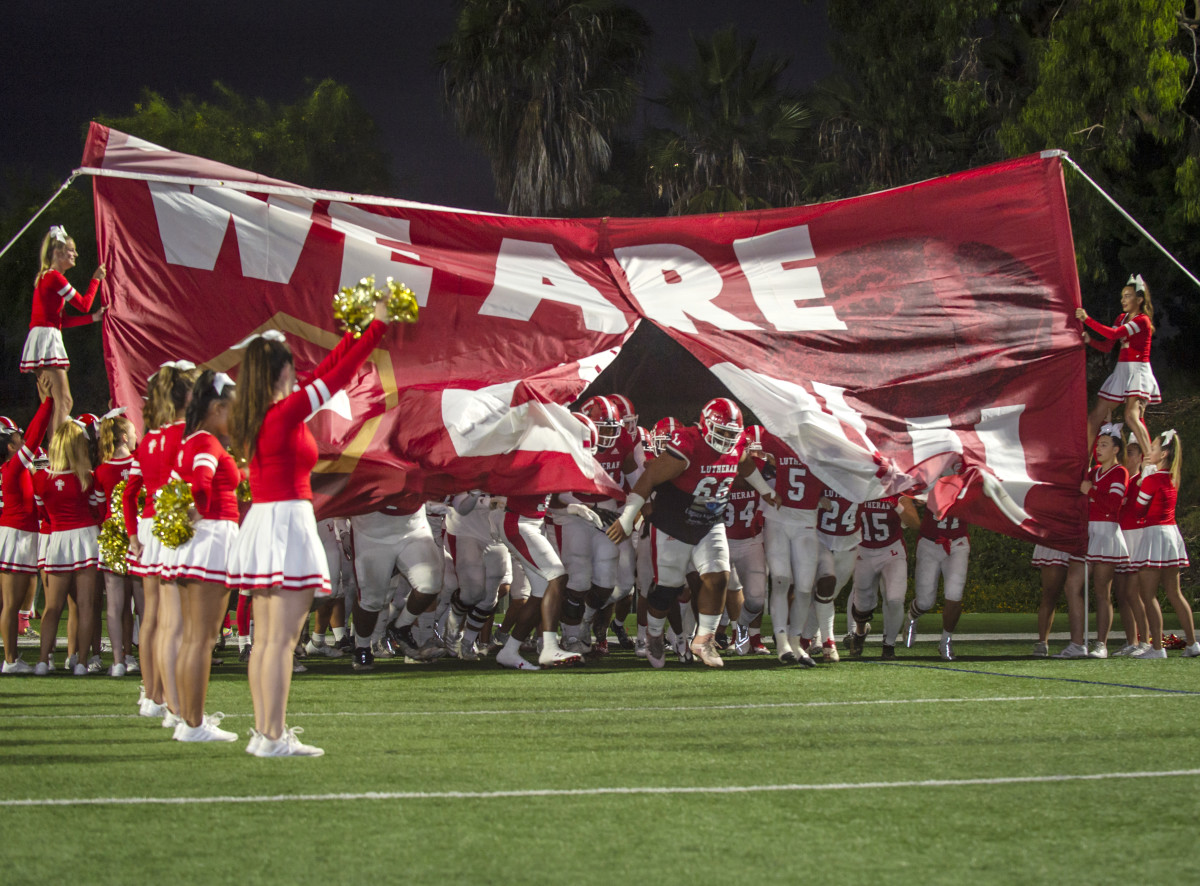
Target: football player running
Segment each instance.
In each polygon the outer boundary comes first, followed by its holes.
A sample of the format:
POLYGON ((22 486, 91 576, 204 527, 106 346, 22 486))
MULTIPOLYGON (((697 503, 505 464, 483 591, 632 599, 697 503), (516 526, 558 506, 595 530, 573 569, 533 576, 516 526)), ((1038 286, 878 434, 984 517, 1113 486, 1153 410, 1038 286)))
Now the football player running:
POLYGON ((606 531, 610 539, 618 545, 632 534, 634 523, 648 497, 654 493, 654 506, 649 516, 656 583, 648 598, 648 660, 656 669, 665 665, 664 626, 668 612, 682 593, 689 560, 693 560, 700 575, 698 632, 691 644, 692 653, 709 667, 724 666, 713 641, 724 608, 730 565, 724 515, 734 478, 741 475, 770 505, 778 507, 779 499, 760 474, 742 441, 744 425, 740 408, 728 398, 716 398, 704 406, 699 425, 677 429, 659 457, 650 462, 628 497, 619 519, 606 531))

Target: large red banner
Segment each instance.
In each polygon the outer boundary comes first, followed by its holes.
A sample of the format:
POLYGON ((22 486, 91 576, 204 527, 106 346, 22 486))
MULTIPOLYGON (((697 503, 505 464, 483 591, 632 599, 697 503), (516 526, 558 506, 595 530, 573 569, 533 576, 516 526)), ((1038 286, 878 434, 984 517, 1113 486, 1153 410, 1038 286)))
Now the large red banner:
POLYGON ((974 523, 1063 549, 1079 550, 1087 519, 1078 484, 1086 458, 1084 357, 1074 310, 1080 298, 1058 156, 1033 156, 886 192, 812 207, 668 219, 531 219, 475 213, 365 196, 315 191, 177 153, 93 124, 83 168, 95 176, 98 240, 112 283, 104 326, 106 364, 116 404, 138 404, 147 378, 162 361, 181 358, 236 372, 242 341, 272 326, 287 332, 301 370, 318 362, 337 339, 330 308, 332 293, 368 274, 399 279, 414 289, 422 309, 418 324, 395 331, 345 394, 311 420, 323 455, 313 487, 322 513, 359 513, 398 496, 480 486, 499 493, 594 489, 605 482, 580 444, 579 430, 564 408, 612 361, 640 319, 655 323, 695 355, 830 485, 857 501, 925 486, 952 470, 984 478, 989 495, 964 497, 954 513, 974 523))

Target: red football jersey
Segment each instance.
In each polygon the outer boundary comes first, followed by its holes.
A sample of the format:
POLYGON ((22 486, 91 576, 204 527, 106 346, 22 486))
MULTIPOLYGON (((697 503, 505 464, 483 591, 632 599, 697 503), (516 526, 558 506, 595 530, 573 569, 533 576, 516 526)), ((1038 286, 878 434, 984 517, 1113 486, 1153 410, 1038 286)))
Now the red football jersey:
POLYGON ((823 496, 830 501, 832 507, 821 512, 818 524, 818 532, 829 539, 850 538, 859 539, 860 535, 858 511, 859 505, 844 498, 827 486, 823 491, 823 496))
POLYGON ((704 440, 704 431, 695 425, 678 429, 664 451, 665 457, 681 458, 686 464, 683 473, 669 482, 661 484, 654 491, 654 506, 649 519, 656 528, 688 544, 695 544, 716 524, 724 520, 724 514, 745 444, 744 435, 729 453, 719 453, 704 440))
POLYGON ((860 543, 864 548, 879 549, 889 547, 899 540, 903 541, 903 528, 897 508, 899 498, 893 496, 863 503, 859 506, 860 526, 862 538, 860 543))
POLYGON ((763 519, 760 505, 761 497, 757 491, 747 486, 736 486, 731 489, 729 501, 725 514, 726 530, 727 538, 731 540, 742 540, 756 537, 763 532, 763 519))
POLYGON ((518 516, 537 519, 544 519, 548 510, 550 494, 522 496, 507 496, 505 510, 518 516))
POLYGON ((100 508, 103 503, 103 494, 95 488, 94 478, 89 475, 83 487, 73 472, 39 471, 34 477, 34 493, 37 506, 43 509, 48 519, 51 531, 56 532, 85 528, 98 525, 100 508))
POLYGON ((781 508, 788 508, 798 510, 816 510, 824 489, 824 484, 811 474, 808 468, 795 452, 780 439, 769 432, 764 432, 762 439, 762 450, 774 456, 776 473, 775 490, 781 501, 781 508))
POLYGON ((1094 465, 1087 477, 1093 484, 1088 494, 1088 518, 1090 522, 1116 522, 1126 495, 1128 480, 1128 472, 1122 464, 1116 464, 1105 471, 1100 465, 1094 465))
MULTIPOLYGON (((613 446, 606 449, 595 452, 594 457, 617 485, 628 488, 624 472, 623 466, 627 458, 633 455, 636 443, 633 437, 623 427, 613 446)), ((579 501, 591 504, 595 504, 611 501, 611 497, 594 493, 578 493, 573 493, 579 501)))
POLYGON ((930 509, 926 508, 923 513, 919 532, 919 536, 940 544, 946 545, 953 540, 968 536, 968 525, 949 513, 940 521, 936 519, 930 509))

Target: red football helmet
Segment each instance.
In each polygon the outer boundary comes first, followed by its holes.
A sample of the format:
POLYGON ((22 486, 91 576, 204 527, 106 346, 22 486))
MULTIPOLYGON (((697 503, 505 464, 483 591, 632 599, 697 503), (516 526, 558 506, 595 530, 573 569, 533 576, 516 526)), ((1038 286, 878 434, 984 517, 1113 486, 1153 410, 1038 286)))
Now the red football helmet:
POLYGON ((653 436, 650 430, 640 426, 637 426, 637 431, 638 439, 642 446, 644 451, 648 450, 652 450, 653 442, 653 436))
POLYGON ((655 455, 661 455, 665 449, 666 445, 681 426, 679 422, 673 417, 665 417, 656 423, 651 434, 652 447, 655 455))
POLYGON ((595 454, 597 447, 598 432, 596 426, 590 418, 582 412, 575 412, 571 414, 585 427, 585 436, 583 442, 584 448, 595 454))
POLYGON ((762 425, 754 425, 745 427, 745 433, 748 451, 754 454, 758 454, 762 452, 762 438, 766 432, 762 425))
POLYGON ((631 434, 635 434, 638 426, 638 416, 630 399, 624 395, 618 394, 612 394, 607 396, 617 409, 624 427, 631 434))
POLYGON ((595 426, 598 433, 598 450, 606 450, 614 446, 620 435, 622 424, 621 416, 616 406, 607 396, 594 396, 583 404, 582 413, 588 417, 595 426))
POLYGON ((704 439, 712 448, 721 453, 728 453, 735 448, 743 433, 743 420, 740 408, 729 398, 717 398, 710 401, 704 408, 701 414, 700 425, 704 432, 704 439))

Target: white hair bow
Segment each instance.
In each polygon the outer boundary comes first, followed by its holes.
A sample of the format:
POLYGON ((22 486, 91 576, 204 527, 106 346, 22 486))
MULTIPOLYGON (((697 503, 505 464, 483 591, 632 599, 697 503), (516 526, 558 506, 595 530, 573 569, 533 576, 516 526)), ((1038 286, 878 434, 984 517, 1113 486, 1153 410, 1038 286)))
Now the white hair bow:
POLYGON ((1146 287, 1145 282, 1140 274, 1135 275, 1131 275, 1126 284, 1128 286, 1134 286, 1136 292, 1146 292, 1146 287))
POLYGON ((1101 435, 1113 437, 1120 439, 1123 435, 1123 423, 1107 423, 1102 426, 1100 430, 1101 435))
POLYGON ((269 329, 259 333, 254 333, 236 344, 232 345, 232 349, 242 349, 246 347, 255 340, 260 338, 281 343, 286 343, 286 337, 281 331, 274 329, 269 329))
POLYGON ((100 421, 102 422, 111 418, 115 418, 124 415, 126 411, 126 407, 117 407, 107 412, 101 416, 100 421))
POLYGON ((222 396, 226 387, 230 387, 236 385, 230 376, 222 372, 217 372, 214 377, 213 382, 213 387, 218 396, 222 396))
POLYGON ((1160 436, 1162 441, 1162 445, 1169 446, 1177 435, 1177 431, 1173 428, 1163 432, 1160 436))
POLYGON ((62 243, 66 243, 70 238, 62 225, 52 225, 49 230, 50 237, 55 241, 62 243))
POLYGON ((174 368, 183 371, 190 371, 196 368, 196 364, 190 361, 181 359, 176 361, 167 361, 160 365, 160 369, 167 368, 174 368))

